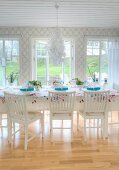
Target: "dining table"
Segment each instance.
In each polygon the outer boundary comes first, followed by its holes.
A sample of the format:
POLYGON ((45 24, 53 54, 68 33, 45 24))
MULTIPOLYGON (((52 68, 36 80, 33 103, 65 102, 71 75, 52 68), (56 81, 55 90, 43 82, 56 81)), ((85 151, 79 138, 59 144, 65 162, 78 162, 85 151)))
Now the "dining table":
MULTIPOLYGON (((5 97, 4 93, 7 92, 13 93, 14 94, 25 95, 26 97, 26 101, 27 111, 30 112, 48 111, 50 110, 49 101, 50 100, 49 97, 48 92, 55 89, 53 89, 48 87, 42 88, 40 90, 36 91, 24 92, 22 90, 21 92, 19 87, 7 87, 9 88, 4 88, 0 89, 0 125, 2 121, 2 114, 8 114, 8 111, 6 105, 5 97)), ((108 137, 108 121, 109 115, 108 113, 110 112, 112 116, 113 111, 118 111, 118 119, 119 117, 119 94, 116 90, 110 89, 111 90, 107 89, 109 90, 109 94, 107 99, 107 110, 105 115, 105 119, 106 127, 107 127, 105 133, 106 133, 106 137, 108 137)), ((84 91, 87 89, 80 89, 76 87, 71 87, 66 91, 75 91, 76 93, 74 108, 74 112, 75 111, 78 113, 83 111, 85 106, 84 91)), ((59 94, 59 91, 55 91, 58 92, 59 94)), ((118 122, 115 123, 119 123, 119 120, 118 122)))
MULTIPOLYGON (((4 94, 5 91, 12 93, 23 95, 26 95, 27 101, 27 107, 28 111, 38 111, 38 109, 43 110, 49 110, 49 104, 48 91, 52 90, 54 90, 50 87, 41 88, 41 89, 37 91, 25 92, 20 91, 20 87, 15 86, 15 87, 0 88, 0 113, 6 113, 6 106, 4 94)), ((76 93, 76 98, 75 103, 74 110, 77 111, 83 110, 84 106, 84 93, 85 89, 80 89, 76 87, 71 87, 66 91, 75 91, 76 93)), ((119 111, 119 94, 116 90, 110 89, 109 93, 108 104, 108 111, 119 111)))

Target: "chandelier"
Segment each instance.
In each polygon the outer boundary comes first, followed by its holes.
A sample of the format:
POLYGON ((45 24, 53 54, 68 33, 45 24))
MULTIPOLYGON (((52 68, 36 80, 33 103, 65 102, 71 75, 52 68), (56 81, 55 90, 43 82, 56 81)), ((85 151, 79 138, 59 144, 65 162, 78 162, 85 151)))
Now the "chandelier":
POLYGON ((54 64, 57 65, 61 64, 62 63, 65 56, 65 51, 64 40, 63 42, 61 31, 59 27, 58 26, 58 18, 59 20, 58 16, 59 18, 58 13, 59 5, 56 3, 55 5, 57 17, 57 23, 55 31, 53 32, 50 40, 48 44, 48 52, 50 57, 52 57, 53 61, 54 64))

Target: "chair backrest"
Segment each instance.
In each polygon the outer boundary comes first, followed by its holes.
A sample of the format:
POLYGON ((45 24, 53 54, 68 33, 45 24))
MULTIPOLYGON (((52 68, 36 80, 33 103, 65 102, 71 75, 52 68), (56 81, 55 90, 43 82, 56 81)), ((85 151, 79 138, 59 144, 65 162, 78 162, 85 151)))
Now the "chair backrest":
POLYGON ((89 92, 85 91, 87 92, 84 92, 84 108, 85 112, 93 112, 97 113, 101 112, 105 112, 107 104, 108 97, 109 93, 109 91, 100 91, 96 92, 98 91, 89 92))
POLYGON ((5 92, 5 100, 8 110, 9 113, 11 118, 14 119, 16 119, 20 121, 24 121, 27 120, 27 113, 26 109, 27 111, 26 106, 26 99, 24 95, 20 95, 11 93, 5 92))
POLYGON ((49 91, 49 101, 50 111, 53 113, 62 113, 69 112, 69 113, 73 112, 74 108, 75 97, 75 93, 74 91, 66 92, 61 92, 49 91))
POLYGON ((119 96, 117 95, 112 94, 111 96, 110 94, 109 101, 109 107, 110 111, 119 111, 119 96))
POLYGON ((29 111, 33 110, 31 111, 35 110, 33 111, 40 110, 38 111, 48 110, 49 108, 49 106, 48 97, 44 96, 38 96, 34 94, 30 94, 32 95, 26 95, 27 105, 28 106, 27 110, 29 111))

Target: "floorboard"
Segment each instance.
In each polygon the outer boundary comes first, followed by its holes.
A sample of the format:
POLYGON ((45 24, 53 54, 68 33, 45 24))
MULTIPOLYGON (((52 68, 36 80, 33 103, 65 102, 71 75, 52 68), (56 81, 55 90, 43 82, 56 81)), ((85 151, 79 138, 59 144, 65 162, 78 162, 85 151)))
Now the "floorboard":
MULTIPOLYGON (((7 129, 5 126, 1 131, 0 127, 0 170, 108 170, 119 170, 119 124, 109 124, 108 133, 108 139, 104 140, 102 138, 101 130, 97 131, 96 127, 91 129, 87 128, 87 140, 88 141, 84 142, 83 137, 83 132, 82 127, 78 132, 76 122, 76 116, 74 113, 74 131, 73 140, 71 143, 71 137, 70 130, 62 130, 58 129, 53 131, 53 139, 52 143, 50 139, 49 122, 49 116, 47 112, 45 115, 45 136, 43 141, 42 139, 40 129, 38 121, 31 125, 29 128, 30 131, 37 134, 37 137, 30 142, 28 146, 28 150, 24 151, 23 147, 24 143, 24 135, 23 131, 18 132, 14 137, 14 142, 12 147, 8 144, 7 139, 7 129)), ((117 123, 117 113, 113 111, 113 117, 112 121, 117 123)), ((59 121, 54 122, 54 126, 60 126, 63 124, 59 121)), ((66 121, 63 123, 66 127, 70 126, 70 122, 66 121)), ((94 126, 94 123, 91 119, 90 126, 94 126)), ((80 119, 80 125, 82 126, 83 119, 80 119)), ((109 122, 111 120, 109 116, 109 122)), ((5 124, 5 120, 2 122, 5 124)), ((19 127, 16 125, 16 129, 19 127)), ((89 122, 86 123, 89 125, 89 122)))

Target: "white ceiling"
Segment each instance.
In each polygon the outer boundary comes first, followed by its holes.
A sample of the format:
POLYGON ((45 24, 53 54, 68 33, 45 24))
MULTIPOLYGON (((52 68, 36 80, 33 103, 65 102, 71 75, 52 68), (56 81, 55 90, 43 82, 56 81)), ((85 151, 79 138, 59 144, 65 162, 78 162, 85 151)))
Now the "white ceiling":
MULTIPOLYGON (((119 0, 59 0, 59 26, 64 27, 112 27, 119 28, 119 0)), ((42 27, 46 26, 51 27, 56 26, 56 10, 54 6, 56 1, 57 0, 0 0, 0 26, 42 26, 42 27)))

